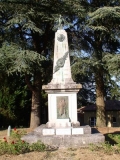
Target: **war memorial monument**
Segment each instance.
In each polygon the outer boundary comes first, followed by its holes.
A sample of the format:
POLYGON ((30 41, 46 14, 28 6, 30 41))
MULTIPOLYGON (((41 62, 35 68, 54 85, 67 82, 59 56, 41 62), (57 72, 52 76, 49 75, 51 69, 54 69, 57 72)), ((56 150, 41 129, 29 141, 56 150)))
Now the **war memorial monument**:
POLYGON ((91 143, 96 144, 94 143, 99 143, 104 142, 104 136, 100 133, 94 133, 94 135, 91 131, 91 127, 89 125, 85 126, 80 126, 80 122, 78 122, 77 117, 77 95, 78 91, 82 88, 82 84, 77 84, 73 81, 71 73, 70 60, 69 54, 68 37, 66 32, 63 28, 61 23, 60 21, 59 26, 59 27, 56 33, 55 34, 54 53, 53 70, 53 76, 51 82, 46 85, 43 85, 42 88, 48 95, 48 122, 45 124, 41 125, 35 129, 30 133, 29 134, 22 137, 22 139, 29 143, 34 143, 40 140, 41 141, 45 144, 53 146, 62 147, 79 147, 86 146, 91 143))

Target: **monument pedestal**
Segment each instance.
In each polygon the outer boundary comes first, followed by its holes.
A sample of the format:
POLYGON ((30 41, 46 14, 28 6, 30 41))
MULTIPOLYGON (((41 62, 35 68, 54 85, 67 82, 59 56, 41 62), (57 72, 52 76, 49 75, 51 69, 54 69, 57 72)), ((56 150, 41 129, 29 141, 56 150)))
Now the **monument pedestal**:
POLYGON ((69 83, 65 85, 66 84, 54 84, 56 85, 49 83, 51 84, 45 85, 43 87, 48 94, 48 116, 49 122, 48 120, 47 126, 48 128, 55 127, 67 127, 76 126, 80 126, 80 124, 77 120, 77 93, 79 89, 81 87, 80 83, 79 85, 75 83, 73 84, 69 84, 69 83))

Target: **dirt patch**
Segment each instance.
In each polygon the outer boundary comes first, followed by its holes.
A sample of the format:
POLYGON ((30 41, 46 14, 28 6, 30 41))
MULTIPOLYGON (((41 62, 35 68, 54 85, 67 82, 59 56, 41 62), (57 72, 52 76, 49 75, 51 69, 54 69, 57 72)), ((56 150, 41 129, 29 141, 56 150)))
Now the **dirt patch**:
MULTIPOLYGON (((3 130, 0 130, 0 139, 4 139, 2 138, 7 137, 7 129, 3 130)), ((29 128, 20 128, 22 129, 17 129, 18 131, 21 130, 26 132, 27 133, 31 132, 32 130, 29 128)), ((12 130, 13 130, 13 129, 12 128, 12 130)))
POLYGON ((87 159, 92 160, 110 160, 114 158, 114 159, 118 160, 120 159, 120 155, 118 154, 107 154, 97 151, 94 152, 87 148, 82 148, 74 150, 64 149, 60 149, 56 151, 52 151, 51 153, 51 151, 39 152, 34 152, 23 154, 12 156, 14 155, 4 155, 0 156, 0 160, 22 160, 20 159, 25 160, 45 160, 43 159, 50 160, 89 160, 87 159))
POLYGON ((103 127, 101 128, 96 128, 99 132, 103 134, 114 133, 120 133, 120 127, 103 127))

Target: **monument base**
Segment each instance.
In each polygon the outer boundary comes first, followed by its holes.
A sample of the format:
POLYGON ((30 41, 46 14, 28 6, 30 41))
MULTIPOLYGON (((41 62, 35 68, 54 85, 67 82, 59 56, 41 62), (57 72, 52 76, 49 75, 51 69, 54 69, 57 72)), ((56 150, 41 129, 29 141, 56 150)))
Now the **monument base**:
POLYGON ((80 126, 80 122, 79 121, 73 122, 72 123, 67 121, 66 119, 66 122, 64 118, 62 121, 54 122, 47 122, 46 125, 47 128, 58 128, 71 127, 79 127, 80 126), (64 123, 64 121, 65 121, 65 122, 64 123))
POLYGON ((34 130, 34 131, 22 137, 21 139, 31 144, 40 141, 47 145, 54 146, 61 148, 66 147, 64 148, 75 147, 82 147, 87 146, 92 143, 93 144, 101 143, 105 141, 105 137, 100 133, 94 133, 94 135, 91 131, 91 127, 87 125, 88 126, 81 126, 77 128, 72 127, 64 128, 47 128, 46 125, 42 125, 38 127, 34 130))

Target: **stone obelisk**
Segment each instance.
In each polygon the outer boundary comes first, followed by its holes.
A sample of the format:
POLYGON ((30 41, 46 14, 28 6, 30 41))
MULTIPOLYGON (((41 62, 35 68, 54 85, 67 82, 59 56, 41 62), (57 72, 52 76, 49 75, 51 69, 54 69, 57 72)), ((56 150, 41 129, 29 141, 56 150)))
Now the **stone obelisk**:
POLYGON ((67 34, 65 30, 61 29, 62 30, 58 30, 55 34, 55 39, 54 52, 54 56, 53 73, 53 78, 51 83, 62 84, 70 83, 74 83, 72 79, 71 74, 70 61, 69 54, 68 41, 67 34))
POLYGON ((82 85, 81 84, 77 84, 73 81, 71 73, 70 61, 69 50, 68 41, 68 37, 66 31, 61 27, 61 23, 60 26, 56 33, 55 34, 54 53, 53 73, 53 77, 50 83, 47 84, 49 85, 43 85, 42 88, 44 90, 48 93, 48 110, 49 116, 48 118, 49 120, 47 124, 48 127, 69 127, 72 125, 71 124, 75 126, 80 124, 79 123, 77 120, 77 93, 82 87, 82 85))

